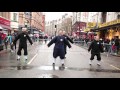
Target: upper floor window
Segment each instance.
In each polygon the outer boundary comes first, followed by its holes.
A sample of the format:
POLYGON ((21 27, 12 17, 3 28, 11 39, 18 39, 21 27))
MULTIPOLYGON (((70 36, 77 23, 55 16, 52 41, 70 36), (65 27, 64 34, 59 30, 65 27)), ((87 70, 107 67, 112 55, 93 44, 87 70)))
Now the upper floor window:
POLYGON ((117 15, 117 19, 120 19, 120 15, 117 15))
POLYGON ((17 22, 17 13, 13 13, 13 21, 16 22, 17 22))

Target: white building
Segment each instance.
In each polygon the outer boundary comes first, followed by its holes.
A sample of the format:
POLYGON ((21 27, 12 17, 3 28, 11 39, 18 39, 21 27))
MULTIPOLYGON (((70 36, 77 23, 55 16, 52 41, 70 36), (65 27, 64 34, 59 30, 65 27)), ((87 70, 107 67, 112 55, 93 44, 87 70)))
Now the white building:
POLYGON ((107 20, 105 21, 109 22, 117 19, 120 19, 120 12, 107 12, 107 20))
POLYGON ((10 16, 11 22, 11 28, 16 29, 18 29, 19 25, 18 21, 19 17, 19 12, 11 12, 11 16, 10 14, 11 18, 10 16))
POLYGON ((90 12, 73 12, 72 21, 72 25, 76 23, 77 22, 86 22, 86 23, 90 21, 89 18, 90 18, 89 13, 90 12))

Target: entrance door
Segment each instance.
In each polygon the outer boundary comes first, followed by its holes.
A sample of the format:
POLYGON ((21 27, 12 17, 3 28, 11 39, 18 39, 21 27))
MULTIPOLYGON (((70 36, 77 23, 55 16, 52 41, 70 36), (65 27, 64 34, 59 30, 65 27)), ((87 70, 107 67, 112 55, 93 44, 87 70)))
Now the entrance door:
POLYGON ((100 33, 100 38, 105 39, 105 36, 106 30, 101 30, 100 33))

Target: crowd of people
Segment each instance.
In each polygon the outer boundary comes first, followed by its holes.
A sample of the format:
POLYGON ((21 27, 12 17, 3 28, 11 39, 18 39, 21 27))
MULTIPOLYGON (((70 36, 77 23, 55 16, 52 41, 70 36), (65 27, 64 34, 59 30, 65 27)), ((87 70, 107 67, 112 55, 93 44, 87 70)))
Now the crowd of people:
MULTIPOLYGON (((102 45, 105 52, 115 53, 113 54, 118 55, 120 50, 120 39, 117 37, 114 38, 110 39, 112 40, 105 38, 107 39, 104 39, 100 38, 100 41, 102 45)), ((92 43, 90 42, 94 41, 94 39, 84 38, 83 38, 76 37, 72 39, 77 43, 81 43, 82 45, 86 44, 88 46, 91 45, 88 43, 92 43), (89 45, 88 45, 88 44, 89 44, 89 45)))
POLYGON ((16 45, 15 43, 15 48, 12 47, 14 46, 12 44, 16 37, 17 37, 18 33, 16 32, 5 34, 1 31, 0 36, 0 45, 4 47, 3 48, 2 50, 5 48, 7 50, 9 46, 11 50, 12 53, 13 51, 13 49, 17 50, 16 49, 16 45))

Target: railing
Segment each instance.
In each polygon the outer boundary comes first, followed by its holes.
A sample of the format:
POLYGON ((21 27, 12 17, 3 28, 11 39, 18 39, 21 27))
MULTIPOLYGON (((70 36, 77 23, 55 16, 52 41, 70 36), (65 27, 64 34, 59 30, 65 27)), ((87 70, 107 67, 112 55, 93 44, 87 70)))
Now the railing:
MULTIPOLYGON (((117 49, 113 49, 112 46, 112 44, 102 43, 103 48, 104 52, 104 54, 105 52, 108 57, 110 54, 112 55, 120 55, 120 51, 119 49, 118 54, 117 53, 117 49)), ((74 43, 75 44, 82 47, 86 49, 88 49, 91 43, 92 42, 88 42, 86 43, 85 41, 75 40, 74 43)))

